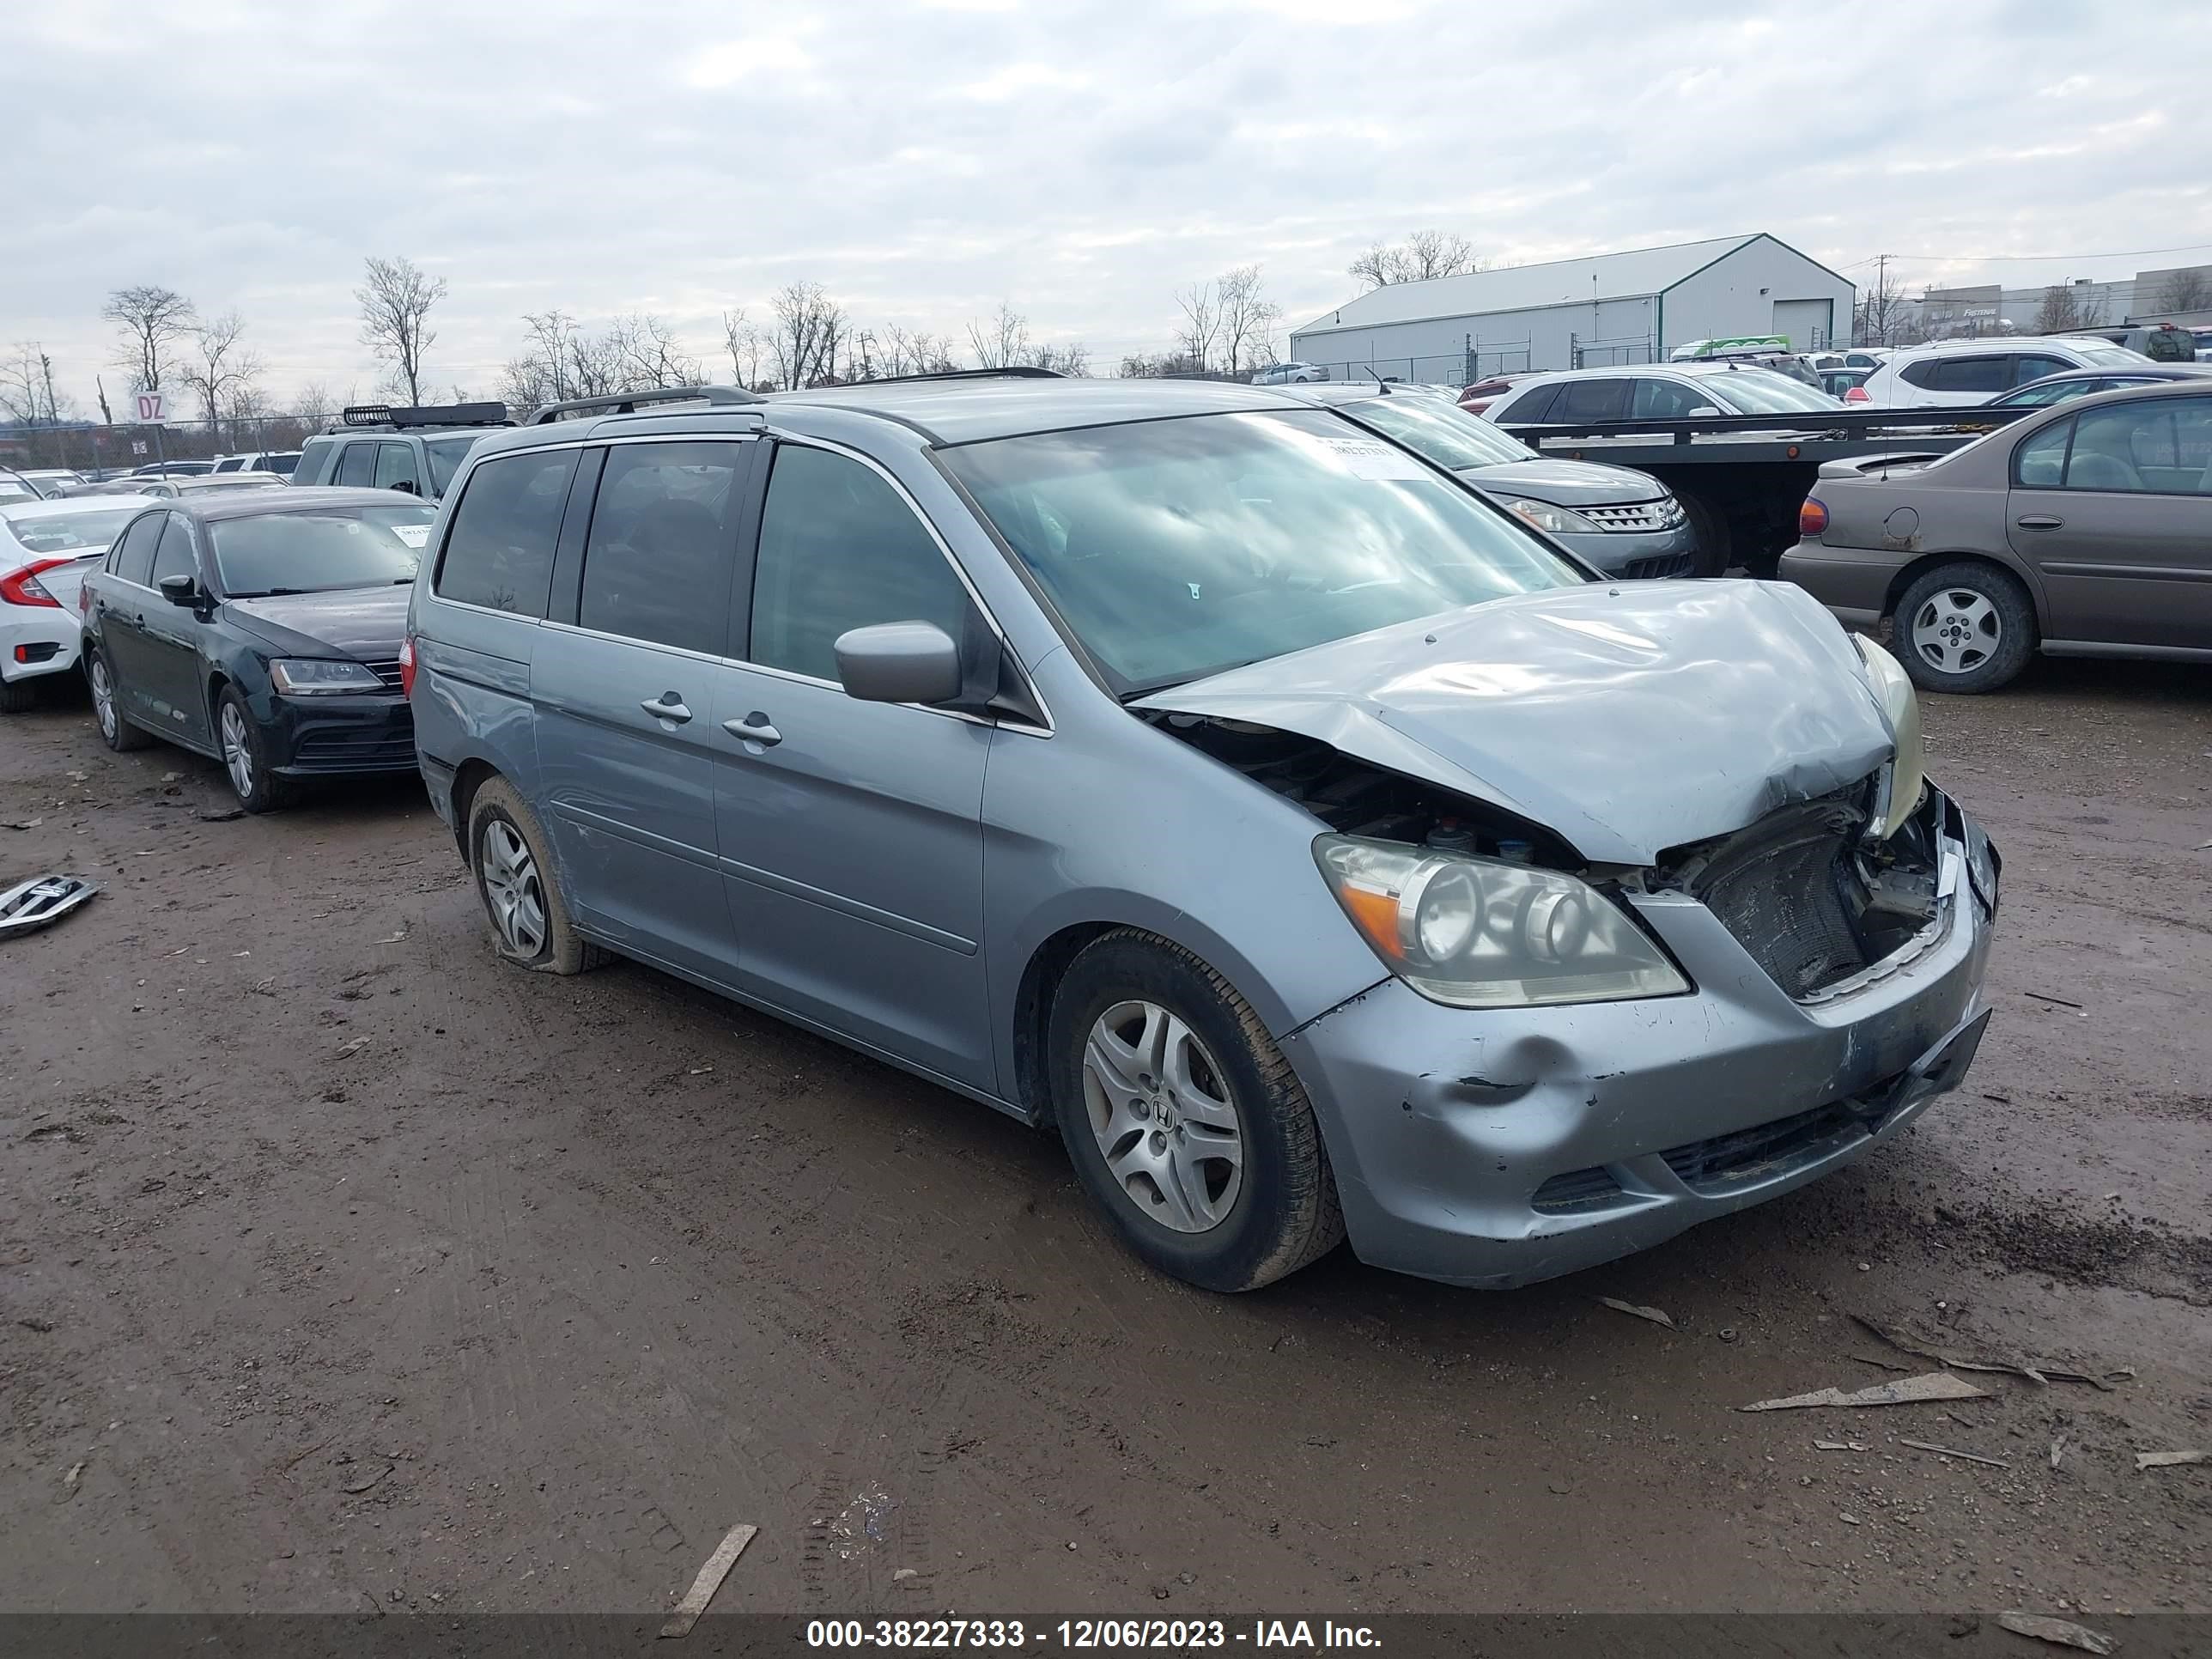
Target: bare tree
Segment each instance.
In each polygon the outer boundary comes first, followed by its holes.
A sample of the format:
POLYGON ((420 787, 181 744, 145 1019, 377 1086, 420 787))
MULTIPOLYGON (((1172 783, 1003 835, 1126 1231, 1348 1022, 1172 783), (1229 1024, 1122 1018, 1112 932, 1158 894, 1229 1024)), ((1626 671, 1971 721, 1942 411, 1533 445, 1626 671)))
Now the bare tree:
POLYGON ((2084 295, 2075 284, 2056 283, 2045 289, 2033 325, 2033 331, 2038 334, 2064 334, 2091 324, 2084 306, 2084 295))
POLYGON ((52 424, 59 418, 52 386, 51 359, 39 343, 18 342, 0 363, 0 408, 12 422, 26 425, 52 424))
POLYGON ((1273 357, 1269 340, 1275 323, 1282 318, 1282 307, 1264 298, 1261 265, 1255 264, 1234 268, 1217 279, 1222 346, 1230 374, 1237 374, 1273 357))
POLYGON ((665 319, 647 313, 617 318, 610 331, 619 346, 621 386, 617 389, 625 391, 690 386, 703 384, 705 378, 700 360, 685 354, 665 319))
POLYGON ((198 319, 193 302, 164 286, 148 284, 112 290, 101 310, 101 316, 117 327, 120 338, 113 364, 131 374, 133 391, 159 391, 172 364, 171 347, 189 337, 198 319))
POLYGON ((2208 281, 2207 269, 2200 266, 2179 270, 2171 272, 2160 289, 2157 302, 2158 311, 2170 314, 2189 313, 2212 307, 2212 281, 2208 281))
POLYGON ((843 338, 848 320, 842 308, 829 298, 819 283, 796 280, 779 292, 773 303, 777 321, 768 343, 780 384, 793 390, 825 383, 834 379, 837 349, 843 338))
POLYGON ((1079 341, 1040 344, 1032 349, 1026 360, 1029 365, 1073 378, 1089 377, 1090 370, 1087 345, 1079 341))
POLYGON ((1010 302, 1002 300, 994 316, 981 322, 971 320, 967 326, 968 339, 981 368, 996 369, 1025 363, 1029 357, 1030 343, 1027 319, 1012 308, 1010 302))
POLYGON ((1892 345, 1899 343, 1893 337, 1901 325, 1909 303, 1897 283, 1890 276, 1886 259, 1877 266, 1876 282, 1856 302, 1853 321, 1855 340, 1864 345, 1892 345))
POLYGON ((1376 287, 1456 275, 1483 269, 1485 263, 1474 258, 1472 245, 1465 236, 1426 228, 1412 233, 1404 242, 1393 245, 1376 241, 1353 260, 1346 273, 1376 287))
POLYGON ((219 422, 235 400, 254 386, 264 368, 261 358, 241 341, 246 325, 234 309, 205 321, 194 333, 194 354, 179 370, 178 379, 198 398, 211 437, 217 435, 219 422))
POLYGON ((742 307, 724 313, 725 345, 732 363, 733 378, 745 389, 758 390, 761 383, 760 363, 768 340, 759 327, 748 321, 742 307))
POLYGON ((1199 283, 1176 293, 1175 300, 1185 319, 1176 336, 1182 355, 1194 363, 1197 372, 1207 372, 1221 326, 1221 304, 1212 283, 1199 283))
POLYGON ((393 373, 410 404, 420 404, 422 359, 437 337, 426 324, 428 313, 447 293, 446 279, 428 277, 405 257, 385 259, 371 256, 365 259, 366 281, 355 293, 360 307, 362 341, 380 361, 392 364, 393 373))

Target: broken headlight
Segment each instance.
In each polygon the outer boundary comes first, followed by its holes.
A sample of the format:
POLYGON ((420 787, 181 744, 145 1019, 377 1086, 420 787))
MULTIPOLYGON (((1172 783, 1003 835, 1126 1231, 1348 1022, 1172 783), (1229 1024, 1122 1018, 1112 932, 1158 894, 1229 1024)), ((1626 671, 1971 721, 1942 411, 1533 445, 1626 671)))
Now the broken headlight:
POLYGON ((1917 691, 1900 663, 1882 647, 1863 635, 1853 635, 1869 680, 1891 726, 1895 749, 1885 811, 1880 828, 1880 839, 1887 841, 1918 806, 1924 783, 1924 745, 1917 691))
POLYGON ((1361 838, 1324 835, 1314 842, 1319 866, 1350 920, 1390 970, 1431 1000, 1462 1007, 1503 1007, 1667 996, 1687 993, 1691 986, 1656 944, 1613 901, 1574 877, 1535 867, 1361 838))

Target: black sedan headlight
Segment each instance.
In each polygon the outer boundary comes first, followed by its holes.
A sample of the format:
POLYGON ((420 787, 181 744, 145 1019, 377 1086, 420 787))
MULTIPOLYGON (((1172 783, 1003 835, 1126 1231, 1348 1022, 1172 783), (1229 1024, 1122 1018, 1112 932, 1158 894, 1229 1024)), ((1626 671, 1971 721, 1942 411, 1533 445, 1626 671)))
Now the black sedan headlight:
POLYGON ((355 695, 380 691, 385 685, 374 671, 360 662, 346 660, 282 659, 270 663, 270 676, 275 690, 283 696, 355 695))

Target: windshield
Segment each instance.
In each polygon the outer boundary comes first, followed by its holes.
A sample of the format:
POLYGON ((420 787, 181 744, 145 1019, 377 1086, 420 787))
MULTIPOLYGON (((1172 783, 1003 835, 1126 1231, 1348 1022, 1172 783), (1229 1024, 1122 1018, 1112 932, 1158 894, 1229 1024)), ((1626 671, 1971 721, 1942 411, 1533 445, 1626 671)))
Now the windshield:
POLYGON ((432 495, 440 497, 443 495, 463 460, 482 435, 476 434, 465 437, 447 437, 426 441, 423 447, 429 463, 432 495))
POLYGON ((1837 400, 1820 391, 1780 374, 1759 368, 1741 368, 1698 377, 1698 387, 1737 413, 1753 414, 1821 410, 1832 412, 1837 407, 1837 400))
POLYGON ((145 508, 143 502, 136 501, 108 510, 23 515, 9 520, 6 527, 20 544, 31 552, 50 556, 81 556, 106 550, 125 526, 145 508))
POLYGON ((1480 468, 1532 459, 1534 452, 1497 427, 1468 413, 1444 399, 1394 396, 1365 399, 1346 406, 1343 411, 1357 421, 1401 442, 1435 463, 1449 469, 1480 468))
POLYGON ((2122 367, 2138 366, 2146 360, 2146 355, 2124 346, 2105 342, 2068 342, 2069 345, 2089 365, 2122 367))
POLYGON ((1403 621, 1585 580, 1578 569, 1462 488, 1389 444, 1353 433, 1334 415, 1302 410, 1168 419, 1023 436, 953 447, 939 453, 1122 695, 1156 689, 1403 621))
POLYGON ((274 512, 251 517, 217 520, 208 526, 220 586, 232 599, 392 585, 412 580, 436 511, 427 504, 404 504, 390 507, 326 507, 307 512, 274 512))

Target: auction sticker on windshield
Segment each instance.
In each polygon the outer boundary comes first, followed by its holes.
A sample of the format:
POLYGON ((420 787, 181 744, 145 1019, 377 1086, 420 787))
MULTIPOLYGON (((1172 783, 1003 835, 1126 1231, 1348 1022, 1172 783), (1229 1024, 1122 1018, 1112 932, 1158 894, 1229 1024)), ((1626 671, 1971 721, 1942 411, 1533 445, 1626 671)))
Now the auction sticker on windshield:
POLYGON ((399 524, 390 526, 393 533, 408 546, 419 550, 426 544, 429 529, 428 525, 399 524))
POLYGON ((1423 480, 1434 475, 1411 453, 1377 441, 1352 438, 1322 437, 1314 440, 1327 452, 1340 460, 1354 477, 1373 480, 1423 480))

